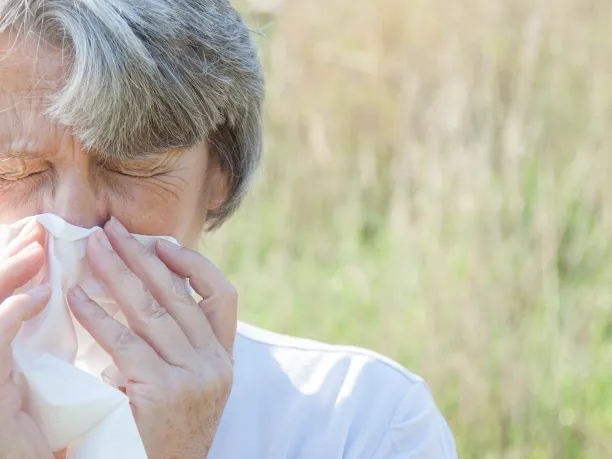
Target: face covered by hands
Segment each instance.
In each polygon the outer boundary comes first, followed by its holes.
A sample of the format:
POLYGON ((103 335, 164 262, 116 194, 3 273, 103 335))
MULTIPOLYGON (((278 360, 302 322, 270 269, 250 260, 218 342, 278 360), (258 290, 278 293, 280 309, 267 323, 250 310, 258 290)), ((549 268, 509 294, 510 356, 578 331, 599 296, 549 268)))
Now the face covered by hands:
MULTIPOLYGON (((53 122, 45 112, 46 103, 61 86, 68 70, 60 52, 38 40, 16 39, 8 34, 0 34, 0 187, 0 224, 11 223, 30 216, 50 213, 82 228, 105 227, 88 240, 87 255, 94 273, 112 295, 127 319, 128 328, 120 324, 77 288, 68 293, 68 301, 76 318, 107 351, 126 380, 125 387, 146 449, 151 458, 180 457, 206 457, 232 382, 233 367, 231 355, 236 328, 236 292, 224 276, 197 252, 182 248, 169 248, 158 242, 154 253, 148 252, 115 220, 110 224, 109 218, 116 215, 131 233, 172 236, 186 247, 195 247, 206 222, 208 211, 218 208, 227 196, 226 176, 217 155, 210 153, 206 141, 183 150, 171 150, 152 157, 109 161, 86 148, 70 129, 53 122), (176 278, 189 278, 192 287, 203 299, 198 304, 176 278)), ((37 302, 35 307, 8 314, 5 353, 21 322, 37 314, 45 305, 37 302)), ((0 306, 3 314, 13 303, 8 288, 0 306)), ((10 256, 2 262, 9 276, 14 270, 10 256)), ((8 376, 12 373, 12 363, 7 359, 2 369, 8 376)), ((33 250, 44 260, 43 247, 33 250)))

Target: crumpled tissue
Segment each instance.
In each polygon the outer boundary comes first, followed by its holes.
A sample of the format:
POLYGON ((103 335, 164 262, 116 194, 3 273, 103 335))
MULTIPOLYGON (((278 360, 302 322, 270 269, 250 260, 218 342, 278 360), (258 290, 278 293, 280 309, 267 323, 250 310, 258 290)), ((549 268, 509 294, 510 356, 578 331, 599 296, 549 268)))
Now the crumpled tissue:
MULTIPOLYGON (((146 454, 126 394, 102 381, 102 372, 118 373, 110 357, 73 317, 66 303, 66 293, 74 284, 79 284, 91 298, 118 320, 125 324, 125 319, 111 297, 91 273, 86 254, 86 240, 98 227, 88 229, 74 226, 52 213, 34 216, 47 230, 46 240, 47 260, 43 270, 21 291, 49 281, 52 291, 50 301, 41 314, 24 324, 12 344, 13 360, 13 377, 26 393, 27 405, 25 409, 40 428, 54 452, 67 448, 67 459, 146 459, 146 454)), ((0 249, 19 234, 23 221, 16 224, 0 226, 0 249)), ((150 249, 157 239, 175 240, 169 237, 133 235, 150 249)))

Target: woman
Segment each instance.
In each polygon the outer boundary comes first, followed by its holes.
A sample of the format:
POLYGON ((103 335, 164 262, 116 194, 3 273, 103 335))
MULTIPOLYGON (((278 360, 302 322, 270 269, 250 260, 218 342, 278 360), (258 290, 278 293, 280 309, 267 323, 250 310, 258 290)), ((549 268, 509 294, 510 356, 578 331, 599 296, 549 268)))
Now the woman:
MULTIPOLYGON (((77 286, 67 293, 73 315, 111 355, 126 379, 125 388, 149 458, 456 458, 451 434, 423 381, 394 363, 372 353, 278 335, 237 323, 237 296, 234 288, 205 258, 193 250, 202 231, 217 228, 237 208, 260 157, 263 71, 245 25, 226 0, 0 0, 0 223, 10 223, 31 215, 52 213, 79 227, 104 226, 88 242, 87 255, 95 275, 108 287, 128 319, 129 329, 111 318, 77 286), (174 236, 185 248, 158 242, 155 255, 147 253, 129 233, 174 236), (182 285, 171 282, 171 272, 188 279, 203 300, 197 305, 182 285)), ((4 253, 0 269, 0 458, 48 458, 54 455, 34 422, 25 413, 19 390, 13 383, 10 344, 23 322, 37 315, 49 300, 48 286, 15 296, 12 291, 29 281, 44 264, 44 229, 32 223, 4 253)))

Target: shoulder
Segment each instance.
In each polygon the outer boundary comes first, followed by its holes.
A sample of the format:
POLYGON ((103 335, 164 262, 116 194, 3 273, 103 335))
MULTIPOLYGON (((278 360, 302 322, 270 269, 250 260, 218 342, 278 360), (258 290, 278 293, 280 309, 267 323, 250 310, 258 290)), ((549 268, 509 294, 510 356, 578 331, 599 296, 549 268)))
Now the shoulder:
POLYGON ((291 367, 295 359, 308 361, 312 359, 319 361, 331 360, 341 362, 346 365, 359 364, 363 365, 361 372, 386 378, 390 378, 406 385, 419 384, 423 383, 423 379, 409 371, 393 360, 375 352, 357 347, 328 344, 313 340, 285 335, 273 332, 240 322, 237 335, 238 345, 244 349, 257 352, 272 353, 279 362, 291 367))
POLYGON ((451 459, 456 457, 452 436, 444 419, 440 413, 426 384, 422 379, 394 361, 377 353, 356 347, 334 345, 278 334, 245 324, 239 323, 236 345, 236 362, 235 387, 232 396, 245 402, 256 393, 261 410, 266 410, 266 416, 290 423, 296 429, 308 430, 315 423, 326 425, 329 437, 317 439, 318 444, 330 443, 326 453, 335 447, 344 452, 339 457, 368 457, 384 459, 402 457, 451 459), (291 413, 291 419, 283 419, 291 413))

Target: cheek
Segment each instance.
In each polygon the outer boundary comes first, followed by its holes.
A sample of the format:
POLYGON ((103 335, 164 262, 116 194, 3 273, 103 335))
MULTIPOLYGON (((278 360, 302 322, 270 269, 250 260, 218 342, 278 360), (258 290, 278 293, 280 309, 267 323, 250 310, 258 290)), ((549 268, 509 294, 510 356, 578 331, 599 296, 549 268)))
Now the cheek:
MULTIPOLYGON (((197 182, 187 183, 180 180, 154 180, 148 181, 128 179, 98 181, 95 193, 90 189, 71 189, 69 200, 77 201, 76 196, 90 196, 92 199, 83 199, 72 212, 80 215, 89 214, 92 208, 98 209, 89 224, 84 226, 102 225, 110 216, 114 216, 120 220, 131 233, 173 236, 181 242, 188 238, 200 219, 203 224, 201 198, 203 191, 197 182)), ((49 212, 68 218, 59 210, 66 208, 65 203, 59 202, 61 198, 53 193, 54 186, 51 180, 38 182, 28 179, 0 186, 0 224, 9 224, 29 216, 49 212)))
POLYGON ((198 197, 199 189, 177 189, 170 191, 167 186, 163 186, 158 183, 142 183, 124 188, 128 195, 114 196, 112 192, 108 197, 109 207, 109 215, 113 215, 121 221, 130 232, 139 234, 162 235, 170 235, 181 241, 186 237, 192 224, 193 216, 197 214, 199 201, 198 197))
POLYGON ((8 182, 0 183, 0 224, 9 224, 19 220, 42 212, 42 204, 45 194, 49 192, 49 187, 46 186, 47 179, 42 176, 38 176, 14 182, 8 182))

